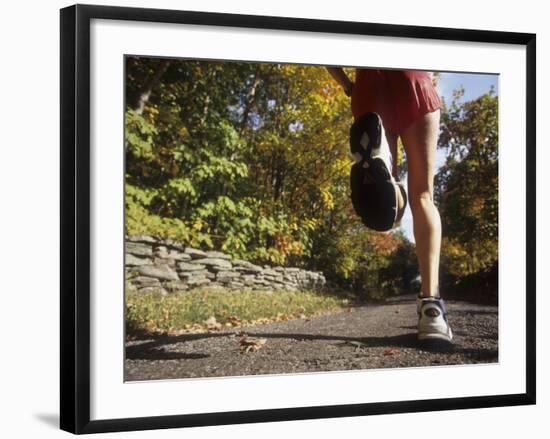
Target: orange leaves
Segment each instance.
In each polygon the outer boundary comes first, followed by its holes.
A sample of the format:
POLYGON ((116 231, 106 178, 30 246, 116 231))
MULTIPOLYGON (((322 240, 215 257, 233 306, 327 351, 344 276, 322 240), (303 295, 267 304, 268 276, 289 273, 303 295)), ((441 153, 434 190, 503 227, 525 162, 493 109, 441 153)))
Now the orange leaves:
POLYGON ((395 252, 398 248, 401 243, 401 240, 395 238, 392 233, 383 234, 373 233, 368 235, 367 239, 369 243, 374 249, 377 252, 384 256, 389 256, 395 252))
POLYGON ((383 353, 384 356, 391 356, 396 355, 400 353, 400 350, 395 348, 387 348, 389 349, 385 349, 383 353))

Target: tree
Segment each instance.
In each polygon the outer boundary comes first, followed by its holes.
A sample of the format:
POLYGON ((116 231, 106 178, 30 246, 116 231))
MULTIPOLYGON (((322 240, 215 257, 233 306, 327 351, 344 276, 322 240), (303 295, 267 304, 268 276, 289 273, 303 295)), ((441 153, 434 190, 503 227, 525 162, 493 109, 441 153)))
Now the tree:
POLYGON ((352 210, 349 193, 349 173, 352 162, 347 158, 351 116, 349 101, 323 67, 282 64, 180 60, 170 60, 169 65, 157 59, 129 58, 127 67, 126 158, 126 226, 128 234, 145 233, 178 239, 188 245, 220 249, 235 256, 262 263, 300 266, 323 270, 337 282, 351 285, 358 291, 374 291, 395 292, 398 287, 388 277, 391 270, 401 272, 394 262, 407 263, 399 254, 399 248, 407 241, 400 235, 380 235, 367 231, 352 210))
POLYGON ((442 270, 452 276, 455 282, 463 277, 488 270, 498 262, 498 99, 493 90, 469 102, 462 102, 463 90, 455 92, 453 103, 442 113, 441 134, 439 140, 439 147, 448 149, 447 161, 436 176, 435 193, 441 214, 443 227, 442 270))

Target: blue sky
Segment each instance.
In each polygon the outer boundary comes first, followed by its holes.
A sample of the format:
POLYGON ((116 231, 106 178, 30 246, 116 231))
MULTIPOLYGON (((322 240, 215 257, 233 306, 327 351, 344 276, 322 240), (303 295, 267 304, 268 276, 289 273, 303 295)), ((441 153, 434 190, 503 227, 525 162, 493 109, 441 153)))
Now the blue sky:
MULTIPOLYGON (((493 74, 450 73, 441 73, 440 80, 438 86, 439 93, 448 105, 452 100, 452 95, 453 91, 458 89, 463 85, 465 92, 462 101, 468 101, 474 99, 490 90, 491 86, 495 87, 495 91, 498 95, 498 76, 493 74)), ((412 223, 412 214, 408 206, 401 222, 401 228, 409 239, 414 242, 412 223)), ((436 159, 436 168, 438 169, 446 161, 446 152, 442 149, 438 149, 436 159)), ((406 177, 404 182, 406 185, 406 177)))
POLYGON ((489 91, 490 87, 494 86, 497 92, 498 76, 493 74, 480 74, 458 73, 441 73, 440 80, 438 87, 440 95, 444 98, 447 103, 450 103, 452 99, 452 91, 458 89, 462 85, 465 90, 464 101, 469 101, 489 91))

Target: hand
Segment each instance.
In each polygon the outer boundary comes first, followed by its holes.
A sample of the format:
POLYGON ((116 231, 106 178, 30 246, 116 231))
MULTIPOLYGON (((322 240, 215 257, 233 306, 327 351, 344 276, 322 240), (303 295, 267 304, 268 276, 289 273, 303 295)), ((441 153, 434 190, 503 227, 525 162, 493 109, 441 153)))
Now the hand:
POLYGON ((353 84, 346 74, 342 68, 338 67, 326 67, 330 74, 343 89, 345 93, 350 98, 352 93, 353 84))

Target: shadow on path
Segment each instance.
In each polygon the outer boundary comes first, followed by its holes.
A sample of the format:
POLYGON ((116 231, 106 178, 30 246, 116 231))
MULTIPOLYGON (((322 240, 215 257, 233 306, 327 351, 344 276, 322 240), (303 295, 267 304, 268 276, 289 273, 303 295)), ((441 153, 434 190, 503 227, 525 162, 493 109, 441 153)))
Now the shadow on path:
MULTIPOLYGON (((246 332, 247 336, 254 337, 280 339, 292 339, 298 341, 317 341, 338 342, 343 347, 353 342, 358 343, 361 348, 383 347, 394 348, 412 348, 431 352, 460 354, 481 359, 489 359, 499 357, 496 349, 479 349, 463 347, 459 344, 437 343, 419 343, 415 333, 405 333, 393 336, 373 337, 351 337, 332 335, 297 333, 264 333, 246 332)), ((156 340, 137 345, 126 347, 126 358, 131 360, 138 359, 162 360, 175 359, 197 359, 209 357, 208 353, 180 353, 161 350, 163 346, 172 344, 216 337, 227 337, 235 335, 237 332, 193 334, 174 336, 164 336, 156 340)))
POLYGON ((153 348, 139 349, 140 346, 126 347, 126 360, 174 360, 197 359, 207 358, 211 355, 202 353, 181 353, 162 350, 163 349, 153 348))

